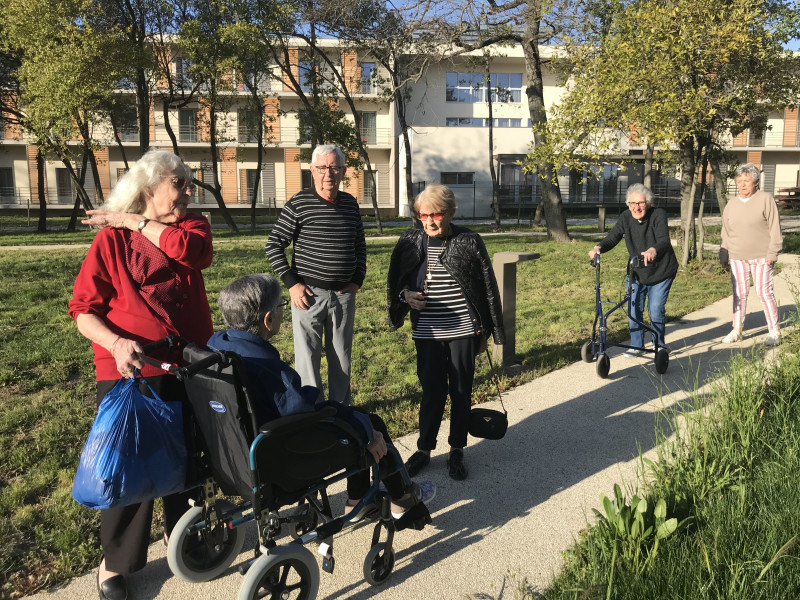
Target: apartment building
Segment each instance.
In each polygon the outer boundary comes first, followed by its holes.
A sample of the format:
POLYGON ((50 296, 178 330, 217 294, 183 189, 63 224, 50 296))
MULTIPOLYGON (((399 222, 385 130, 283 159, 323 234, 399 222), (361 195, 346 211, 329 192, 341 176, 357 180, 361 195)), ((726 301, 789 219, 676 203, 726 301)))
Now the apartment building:
MULTIPOLYGON (((487 68, 478 57, 465 55, 432 65, 420 80, 409 87, 406 118, 410 127, 411 165, 407 165, 393 102, 380 93, 374 75, 385 76, 375 61, 338 48, 335 39, 324 41, 327 54, 343 75, 361 118, 361 130, 375 175, 376 196, 380 210, 389 215, 409 213, 404 180, 409 168, 417 190, 429 182, 447 183, 456 193, 461 217, 485 217, 491 215, 491 182, 490 165, 494 165, 500 186, 500 201, 502 206, 532 206, 539 198, 536 176, 524 172, 520 165, 533 141, 527 104, 524 56, 520 46, 497 49, 487 68), (489 111, 491 98, 493 145, 489 147, 489 111)), ((297 191, 311 184, 309 165, 298 160, 301 150, 310 146, 301 142, 298 115, 300 102, 289 79, 272 66, 273 77, 260 83, 259 91, 265 96, 258 112, 251 107, 246 86, 233 75, 233 89, 226 92, 225 110, 220 113, 217 138, 220 158, 217 174, 227 206, 248 207, 258 165, 253 123, 264 114, 270 126, 268 144, 263 158, 258 194, 260 207, 279 208, 297 191)), ((747 131, 727 142, 737 162, 753 162, 763 169, 762 188, 769 192, 800 185, 800 131, 797 108, 770 115, 765 131, 747 131)), ((558 178, 565 203, 617 203, 629 184, 643 181, 644 148, 628 142, 619 154, 577 172, 563 171, 558 178)), ((0 208, 37 206, 35 149, 26 133, 8 122, 0 126, 0 208)), ((200 181, 212 180, 207 120, 198 101, 179 108, 170 108, 165 115, 178 139, 180 153, 200 181)), ((92 195, 96 185, 107 195, 125 169, 121 148, 114 142, 110 123, 97 123, 93 134, 101 146, 97 151, 98 181, 88 176, 87 191, 92 195)), ((55 157, 48 157, 45 168, 47 206, 66 208, 74 203, 74 189, 66 169, 55 157)), ((156 91, 150 110, 150 145, 170 149, 161 94, 156 91)), ((357 197, 365 211, 372 212, 370 179, 362 171, 349 174, 345 189, 357 197)), ((658 197, 678 199, 680 183, 674 171, 656 172, 651 183, 658 197)), ((138 132, 134 111, 130 120, 119 131, 129 161, 138 155, 138 132)), ((312 67, 300 45, 290 53, 295 78, 304 85, 304 73, 312 67)), ((545 70, 545 104, 550 107, 563 93, 552 74, 545 70)), ((176 80, 191 88, 188 63, 176 56, 171 69, 176 80)), ((197 207, 216 205, 212 195, 199 188, 194 199, 197 207)), ((542 46, 541 54, 546 60, 553 48, 542 46)), ((348 105, 340 100, 340 108, 351 115, 348 105)), ((119 90, 119 94, 133 96, 133 91, 119 90)))
MULTIPOLYGON (((258 168, 256 126, 261 110, 268 124, 258 192, 258 204, 263 207, 280 207, 299 190, 311 185, 309 164, 299 160, 300 151, 311 147, 302 141, 298 113, 300 101, 288 76, 283 76, 277 66, 272 66, 272 77, 259 82, 259 93, 263 95, 263 107, 254 110, 247 86, 232 73, 232 88, 222 91, 224 110, 217 112, 218 177, 224 202, 232 208, 249 206, 258 168)), ((343 74, 361 119, 361 134, 369 153, 379 209, 390 211, 396 207, 396 175, 393 171, 396 133, 393 106, 380 95, 373 76, 376 66, 374 62, 360 60, 354 52, 341 52, 333 41, 325 51, 343 74)), ((176 136, 180 153, 199 181, 211 182, 213 178, 207 108, 196 99, 182 107, 163 110, 166 91, 161 83, 153 94, 149 118, 151 147, 172 149, 166 121, 176 136)), ((36 148, 30 136, 16 125, 3 122, 0 126, 0 207, 38 206, 36 148)), ((92 198, 98 186, 107 195, 125 170, 124 154, 130 162, 138 158, 139 144, 138 126, 134 107, 128 120, 118 128, 121 143, 116 143, 110 121, 93 123, 93 140, 101 146, 95 152, 98 168, 97 180, 87 171, 85 188, 92 198)), ((45 163, 45 202, 53 208, 73 206, 76 191, 67 169, 56 156, 48 156, 45 163)), ((366 177, 363 169, 357 172, 349 171, 344 187, 367 208, 372 209, 372 177, 366 177)), ((173 81, 188 91, 193 87, 188 62, 176 55, 171 66, 173 81)), ((311 68, 301 47, 290 52, 294 77, 307 92, 304 72, 311 68)), ((199 207, 217 204, 212 194, 198 187, 193 202, 199 207)), ((118 94, 135 106, 133 90, 119 89, 118 94)), ((352 121, 352 112, 343 100, 340 106, 352 121)), ((80 142, 75 139, 76 153, 80 142)))

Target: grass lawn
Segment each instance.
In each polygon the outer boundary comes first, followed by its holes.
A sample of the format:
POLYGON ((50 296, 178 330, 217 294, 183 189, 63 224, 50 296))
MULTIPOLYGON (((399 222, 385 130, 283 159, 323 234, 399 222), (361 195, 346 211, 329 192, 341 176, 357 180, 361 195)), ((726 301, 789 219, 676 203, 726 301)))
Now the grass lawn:
MULTIPOLYGON (((78 506, 69 495, 82 444, 94 418, 93 366, 89 342, 80 336, 65 309, 86 248, 32 249, 0 251, 0 351, 0 582, 4 594, 26 594, 69 578, 96 566, 99 556, 97 513, 78 506)), ((516 354, 524 369, 520 374, 502 379, 503 388, 513 387, 580 358, 580 345, 590 333, 594 312, 595 271, 588 263, 587 253, 594 241, 586 238, 571 244, 554 244, 541 237, 501 234, 484 237, 490 254, 505 250, 540 253, 539 261, 519 264, 518 276, 516 354)), ((381 238, 368 240, 368 275, 358 300, 353 357, 354 403, 381 414, 394 437, 415 430, 419 389, 415 371, 415 354, 408 323, 398 331, 390 331, 385 313, 385 285, 388 261, 396 240, 381 238)), ((206 286, 217 327, 222 326, 215 302, 219 289, 242 274, 270 271, 263 252, 265 232, 254 237, 217 235, 214 264, 205 271, 206 286)), ((671 321, 729 294, 729 276, 711 261, 679 273, 666 308, 671 321)), ((614 300, 622 296, 626 254, 622 245, 606 256, 603 265, 603 295, 614 300)), ((486 359, 480 359, 476 376, 476 403, 492 394, 486 359)), ((293 353, 289 321, 275 344, 290 363, 293 353)), ((627 322, 619 318, 611 324, 613 340, 627 338, 627 322)))

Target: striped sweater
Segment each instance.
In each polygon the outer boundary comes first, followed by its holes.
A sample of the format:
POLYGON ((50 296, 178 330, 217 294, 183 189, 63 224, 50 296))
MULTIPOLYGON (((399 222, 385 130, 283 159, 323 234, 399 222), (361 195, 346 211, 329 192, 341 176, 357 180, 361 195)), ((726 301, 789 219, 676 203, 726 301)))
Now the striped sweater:
POLYGON ((298 283, 331 290, 339 290, 352 282, 362 287, 366 272, 366 245, 359 207, 355 198, 346 192, 339 191, 335 203, 322 199, 312 188, 296 193, 283 208, 276 224, 266 243, 265 251, 275 273, 280 277, 287 289, 298 283), (293 254, 290 265, 284 250, 293 243, 293 254))

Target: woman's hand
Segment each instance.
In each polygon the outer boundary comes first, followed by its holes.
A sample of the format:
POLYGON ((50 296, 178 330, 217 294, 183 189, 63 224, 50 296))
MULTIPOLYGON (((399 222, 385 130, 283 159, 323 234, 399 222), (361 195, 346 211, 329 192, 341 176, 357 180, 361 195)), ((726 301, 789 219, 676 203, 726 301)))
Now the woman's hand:
POLYGON ((144 219, 144 216, 131 213, 117 212, 100 209, 95 209, 86 211, 88 218, 81 221, 84 225, 100 227, 110 227, 122 229, 126 228, 128 229, 135 230, 140 222, 144 219))
POLYGON ((641 253, 644 260, 644 266, 648 266, 648 264, 654 261, 656 257, 656 252, 655 248, 651 247, 641 253))
POLYGON ((406 301, 412 309, 421 310, 425 308, 426 304, 426 300, 424 294, 420 291, 406 290, 404 296, 406 301))
POLYGON ((116 362, 116 367, 121 376, 128 378, 133 377, 134 368, 140 369, 144 366, 144 362, 134 357, 134 353, 142 353, 142 348, 136 341, 126 338, 118 337, 111 346, 109 350, 116 362))
POLYGON ((387 453, 387 448, 385 440, 382 434, 376 430, 373 429, 372 436, 373 442, 367 445, 367 448, 377 464, 387 453))

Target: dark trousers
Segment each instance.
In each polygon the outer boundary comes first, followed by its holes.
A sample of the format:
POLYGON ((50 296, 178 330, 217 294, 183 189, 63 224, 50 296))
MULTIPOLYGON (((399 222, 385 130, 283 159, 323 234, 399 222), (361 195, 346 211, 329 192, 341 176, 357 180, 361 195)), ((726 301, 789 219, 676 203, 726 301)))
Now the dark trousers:
MULTIPOLYGON (((391 453, 387 453, 381 460, 379 464, 380 477, 384 484, 391 499, 396 500, 405 494, 405 487, 400 469, 404 469, 403 463, 395 464, 391 453)), ((350 499, 361 499, 366 493, 370 487, 370 471, 362 471, 352 476, 347 479, 347 492, 350 499)), ((369 413, 373 428, 384 436, 387 446, 392 443, 384 421, 377 415, 369 413)))
MULTIPOLYGON (((105 558, 106 567, 109 571, 126 574, 140 570, 146 565, 153 510, 153 501, 128 506, 101 510, 100 539, 105 558)), ((155 392, 162 400, 184 402, 184 409, 189 406, 183 384, 170 374, 165 376, 148 377, 147 381, 155 392)), ((191 490, 163 498, 165 531, 168 536, 177 522, 189 507, 188 500, 196 495, 196 490, 191 490)), ((117 381, 97 381, 97 399, 98 405, 107 392, 112 389, 117 381)), ((141 385, 140 390, 147 395, 151 395, 146 385, 141 385)), ((186 427, 186 418, 189 411, 184 410, 184 427, 186 427)))
POLYGON ((431 340, 415 340, 417 355, 417 373, 422 389, 422 397, 419 416, 419 428, 420 432, 417 444, 419 450, 429 451, 435 448, 448 394, 451 400, 451 422, 448 442, 452 448, 464 448, 467 444, 467 437, 476 357, 480 342, 480 336, 445 341, 431 340))

